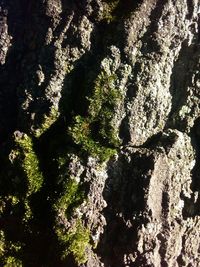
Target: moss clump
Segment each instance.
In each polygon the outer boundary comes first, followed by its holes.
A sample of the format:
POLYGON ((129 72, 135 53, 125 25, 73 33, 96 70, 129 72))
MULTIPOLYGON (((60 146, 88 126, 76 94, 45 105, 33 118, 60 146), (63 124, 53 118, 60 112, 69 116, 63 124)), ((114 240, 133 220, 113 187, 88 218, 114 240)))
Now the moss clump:
POLYGON ((17 135, 15 139, 17 146, 16 154, 17 156, 17 160, 19 163, 27 180, 27 185, 28 189, 27 192, 27 196, 29 196, 32 194, 37 192, 42 186, 43 180, 43 176, 40 170, 39 165, 39 161, 33 147, 33 142, 31 137, 25 134, 23 134, 23 136, 18 137, 17 135))
POLYGON ((35 151, 33 141, 31 137, 25 134, 19 133, 21 132, 16 132, 14 142, 15 140, 15 148, 11 152, 9 156, 11 162, 14 167, 16 178, 13 180, 16 185, 16 190, 20 185, 20 190, 18 189, 19 192, 16 191, 15 193, 19 198, 24 207, 25 212, 23 220, 27 222, 32 216, 32 213, 30 205, 30 196, 35 193, 39 191, 42 187, 43 181, 44 180, 41 170, 40 172, 39 160, 35 151), (20 192, 21 189, 21 194, 20 192))
POLYGON ((85 195, 83 190, 81 189, 79 184, 72 178, 70 178, 64 183, 62 193, 61 195, 54 205, 54 209, 60 213, 64 213, 66 217, 69 217, 70 213, 69 209, 73 209, 75 208, 81 204, 85 198, 85 195))
POLYGON ((5 236, 3 231, 1 229, 0 234, 0 257, 1 259, 4 255, 6 249, 5 240, 5 236))
POLYGON ((104 71, 102 71, 98 76, 94 84, 94 90, 92 93, 91 97, 87 98, 90 102, 89 108, 88 112, 91 117, 94 118, 101 112, 102 108, 102 106, 106 104, 109 105, 113 106, 117 100, 118 101, 121 97, 121 93, 115 87, 115 82, 118 76, 114 75, 109 75, 104 71))
POLYGON ((1 266, 12 267, 19 267, 23 266, 21 260, 15 255, 20 252, 21 248, 21 246, 17 243, 13 243, 9 241, 6 241, 5 236, 3 231, 1 229, 0 234, 0 264, 1 266))
POLYGON ((4 262, 4 267, 21 267, 23 266, 21 260, 18 259, 12 256, 10 256, 6 258, 4 262))
POLYGON ((63 260, 64 259, 70 254, 72 254, 78 264, 82 264, 86 262, 87 260, 87 255, 86 251, 89 246, 90 238, 90 234, 89 230, 84 227, 81 221, 82 220, 77 220, 73 228, 67 231, 59 229, 57 230, 57 234, 58 238, 61 243, 65 247, 64 252, 62 255, 63 260))
POLYGON ((74 258, 79 264, 83 263, 87 260, 86 253, 86 248, 90 246, 90 232, 82 225, 81 219, 77 219, 76 208, 80 206, 86 198, 84 189, 82 185, 78 181, 77 183, 76 177, 70 176, 68 169, 69 165, 69 155, 63 155, 57 159, 58 166, 59 172, 58 178, 58 182, 61 186, 60 190, 60 194, 57 200, 53 206, 53 208, 56 214, 56 219, 55 232, 58 238, 58 240, 61 246, 61 250, 63 251, 61 256, 62 260, 65 260, 69 254, 72 254, 74 258), (69 227, 70 225, 74 225, 70 228, 69 227))
POLYGON ((54 108, 53 107, 50 111, 48 117, 46 114, 43 119, 43 123, 41 125, 39 129, 35 130, 34 135, 35 133, 35 136, 39 138, 42 134, 48 130, 53 123, 57 120, 59 116, 59 111, 54 108))
POLYGON ((114 12, 119 4, 120 0, 104 0, 103 3, 103 8, 104 6, 102 17, 102 19, 107 21, 109 23, 116 20, 116 15, 115 17, 114 12))
POLYGON ((81 145, 81 149, 89 154, 94 157, 98 158, 101 162, 105 161, 115 154, 116 154, 116 150, 114 149, 103 146, 97 141, 93 140, 89 130, 89 125, 90 125, 87 121, 87 120, 80 116, 76 116, 75 119, 74 123, 72 128, 70 128, 70 133, 75 143, 81 145), (88 129, 87 130, 86 125, 88 125, 88 129))
MULTIPOLYGON (((70 228, 69 230, 63 229, 63 227, 59 225, 56 226, 55 231, 57 235, 59 242, 63 248, 63 252, 61 257, 63 261, 71 253, 74 257, 74 258, 78 264, 84 263, 87 259, 86 248, 89 247, 90 237, 90 232, 82 224, 81 220, 78 220, 72 229, 70 228)), ((70 179, 65 185, 65 191, 54 205, 54 209, 56 210, 60 217, 65 218, 63 220, 70 219, 72 211, 82 203, 85 198, 85 194, 81 189, 79 185, 74 179, 70 179)))
POLYGON ((17 205, 20 201, 18 197, 11 195, 7 195, 9 196, 0 197, 0 216, 2 215, 6 208, 6 203, 8 203, 13 207, 17 205))
POLYGON ((88 97, 89 104, 88 111, 88 116, 84 117, 79 115, 74 118, 73 125, 69 129, 69 133, 76 144, 81 145, 82 150, 94 157, 97 157, 100 161, 104 161, 108 159, 117 152, 115 148, 120 145, 119 137, 118 139, 117 133, 112 124, 112 120, 116 105, 121 98, 121 93, 114 87, 114 83, 116 79, 116 75, 108 75, 104 72, 101 72, 97 78, 94 85, 94 90, 91 96, 92 97, 88 97))

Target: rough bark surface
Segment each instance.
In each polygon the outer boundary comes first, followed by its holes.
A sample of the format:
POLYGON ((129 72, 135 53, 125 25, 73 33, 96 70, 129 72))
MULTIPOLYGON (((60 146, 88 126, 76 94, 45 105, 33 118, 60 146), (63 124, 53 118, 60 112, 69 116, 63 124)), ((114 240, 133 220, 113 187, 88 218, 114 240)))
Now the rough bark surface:
POLYGON ((131 267, 181 267, 200 267, 200 141, 200 0, 37 0, 0 0, 0 266, 6 266, 131 267))

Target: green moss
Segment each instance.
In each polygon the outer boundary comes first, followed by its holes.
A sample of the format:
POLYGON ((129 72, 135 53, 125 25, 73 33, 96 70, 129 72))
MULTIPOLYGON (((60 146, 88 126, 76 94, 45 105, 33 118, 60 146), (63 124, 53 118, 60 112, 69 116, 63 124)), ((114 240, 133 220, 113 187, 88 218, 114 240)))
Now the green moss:
POLYGON ((119 137, 118 139, 117 133, 112 124, 113 115, 115 111, 115 107, 121 98, 121 93, 115 88, 114 84, 116 79, 116 75, 108 75, 104 72, 101 72, 97 78, 94 85, 94 89, 90 97, 88 97, 89 104, 88 111, 88 116, 84 117, 79 115, 74 118, 73 125, 69 129, 69 133, 76 144, 80 145, 82 150, 86 152, 92 156, 97 158, 101 161, 107 161, 110 157, 116 153, 116 149, 114 149, 120 145, 119 137))
POLYGON ((87 121, 87 120, 80 116, 76 116, 75 119, 73 126, 69 128, 70 135, 71 135, 75 143, 81 145, 81 149, 86 152, 90 155, 97 158, 102 162, 107 160, 116 153, 116 149, 110 148, 103 146, 98 142, 92 139, 92 138, 90 134, 90 128, 89 130, 90 125, 87 121))
POLYGON ((57 184, 60 192, 58 196, 56 201, 54 203, 53 207, 56 213, 62 214, 66 217, 70 217, 70 211, 72 211, 78 206, 85 200, 85 191, 82 184, 78 182, 77 181, 76 177, 72 176, 70 176, 69 171, 70 155, 66 154, 68 155, 63 155, 58 157, 57 160, 58 169, 59 171, 57 179, 57 184))
POLYGON ((39 137, 48 130, 53 123, 57 120, 59 116, 59 111, 54 108, 52 108, 49 113, 48 116, 46 114, 43 119, 43 123, 41 124, 40 128, 35 131, 34 133, 36 137, 39 137))
POLYGON ((115 11, 120 1, 121 0, 104 0, 103 3, 103 8, 104 6, 103 12, 102 19, 107 21, 109 23, 116 20, 116 16, 114 15, 114 11, 115 11))
MULTIPOLYGON (((66 226, 63 227, 62 223, 58 222, 57 223, 55 228, 55 232, 58 238, 58 240, 61 246, 63 251, 61 257, 63 261, 71 253, 74 257, 74 258, 78 264, 84 263, 87 259, 87 255, 86 250, 89 245, 90 237, 90 232, 82 224, 81 220, 79 218, 71 229, 66 229, 66 226)), ((74 177, 70 177, 67 179, 63 180, 63 187, 62 192, 60 196, 54 205, 54 210, 59 215, 58 217, 65 221, 66 220, 70 220, 73 212, 85 199, 85 191, 81 188, 80 184, 76 182, 74 177)), ((64 159, 59 159, 62 168, 66 167, 66 163, 64 159)), ((61 175, 62 177, 62 170, 61 175)))
POLYGON ((13 207, 18 204, 20 200, 19 199, 18 197, 10 195, 7 196, 1 197, 0 198, 0 215, 5 211, 6 207, 6 203, 8 203, 13 207))
POLYGON ((58 229, 57 231, 57 235, 60 242, 64 245, 65 249, 62 255, 62 258, 65 259, 69 254, 73 254, 73 255, 75 259, 78 264, 82 264, 86 262, 87 260, 87 249, 90 245, 90 234, 89 230, 84 227, 81 221, 82 220, 78 220, 73 228, 66 232, 65 231, 65 230, 58 229))
POLYGON ((21 267, 22 265, 22 263, 20 259, 16 256, 18 252, 20 252, 21 248, 21 245, 18 243, 13 243, 9 241, 6 241, 5 236, 3 231, 1 229, 0 234, 0 264, 3 264, 0 266, 13 267, 21 267), (15 256, 13 256, 14 254, 15 256))
POLYGON ((82 189, 81 191, 80 185, 72 178, 70 178, 64 183, 62 193, 61 195, 54 205, 54 209, 57 211, 62 212, 64 212, 67 218, 70 214, 69 213, 69 208, 73 209, 80 205, 83 201, 85 199, 85 195, 83 191, 82 189))
POLYGON ((30 205, 30 199, 29 197, 39 191, 42 187, 44 179, 41 170, 40 172, 39 160, 35 151, 33 141, 31 137, 25 134, 17 133, 19 134, 15 134, 15 149, 11 152, 12 158, 11 162, 14 164, 16 173, 16 178, 21 181, 16 185, 24 188, 20 188, 22 192, 20 196, 19 195, 20 200, 24 207, 25 211, 23 221, 26 222, 32 217, 32 213, 30 205))
POLYGON ((109 75, 105 72, 101 72, 97 78, 94 85, 94 90, 92 95, 89 99, 90 104, 88 110, 88 120, 90 124, 96 124, 99 126, 98 133, 99 138, 112 147, 117 147, 120 145, 120 141, 115 130, 112 124, 112 119, 115 112, 115 108, 118 103, 121 100, 122 96, 119 90, 115 86, 115 82, 117 78, 116 75, 109 75))
POLYGON ((4 264, 5 262, 4 267, 21 267, 23 266, 21 260, 18 259, 12 256, 10 256, 6 258, 4 262, 4 264))
POLYGON ((23 218, 23 222, 28 222, 32 217, 33 219, 33 215, 30 205, 28 198, 25 198, 23 201, 23 203, 25 211, 23 218))
POLYGON ((53 206, 54 211, 57 215, 56 216, 56 222, 54 230, 58 238, 59 243, 61 246, 61 251, 63 251, 61 256, 62 260, 65 260, 69 254, 72 254, 75 260, 80 264, 85 262, 87 258, 86 251, 87 247, 89 246, 90 236, 89 230, 84 227, 81 221, 81 219, 77 219, 77 214, 74 213, 77 207, 81 205, 86 198, 85 191, 81 183, 77 182, 76 178, 69 175, 68 171, 69 163, 69 155, 62 155, 57 159, 58 169, 59 169, 58 182, 60 185, 60 193, 57 200, 53 206), (69 225, 73 225, 70 229, 69 225))
POLYGON ((3 231, 1 229, 0 234, 0 258, 2 258, 4 256, 6 248, 5 241, 5 236, 3 231))
POLYGON ((17 145, 17 149, 16 153, 17 159, 27 179, 28 187, 27 196, 37 192, 42 186, 43 181, 43 177, 39 167, 39 161, 33 147, 33 142, 31 137, 25 134, 21 137, 16 137, 15 140, 17 145))
POLYGON ((109 75, 104 71, 102 71, 98 76, 94 84, 94 89, 91 96, 88 99, 90 103, 88 112, 91 119, 95 119, 98 116, 102 109, 103 105, 107 104, 112 109, 115 104, 115 102, 119 100, 121 97, 120 91, 116 89, 114 84, 118 76, 114 75, 109 75))

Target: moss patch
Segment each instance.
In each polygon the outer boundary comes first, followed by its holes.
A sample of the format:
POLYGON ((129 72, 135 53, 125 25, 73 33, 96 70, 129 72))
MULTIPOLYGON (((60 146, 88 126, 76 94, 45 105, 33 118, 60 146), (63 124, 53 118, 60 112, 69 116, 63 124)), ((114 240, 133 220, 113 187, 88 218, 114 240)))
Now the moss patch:
POLYGON ((103 8, 103 14, 102 19, 106 20, 109 23, 115 21, 117 17, 114 14, 114 12, 119 4, 120 0, 104 0, 103 3, 104 10, 103 8))
POLYGON ((97 158, 102 162, 107 160, 116 153, 116 150, 114 149, 103 146, 97 141, 93 140, 91 134, 89 127, 90 125, 88 121, 82 117, 80 116, 76 116, 74 122, 73 127, 69 128, 70 133, 75 143, 81 146, 82 151, 86 152, 90 155, 97 158))
MULTIPOLYGON (((71 228, 67 230, 65 225, 64 227, 58 223, 55 228, 55 232, 58 238, 58 240, 61 245, 63 251, 61 257, 64 261, 70 253, 72 254, 75 260, 79 264, 84 263, 87 259, 87 255, 86 250, 90 245, 90 231, 84 227, 80 219, 76 221, 75 225, 71 228)), ((63 220, 70 220, 73 212, 83 201, 85 197, 84 191, 80 188, 79 184, 73 179, 69 179, 67 183, 65 183, 65 189, 64 191, 54 206, 54 208, 57 212, 59 218, 63 218, 63 220)))
POLYGON ((3 231, 1 229, 0 234, 0 262, 1 266, 12 267, 19 267, 23 266, 21 261, 17 256, 21 249, 21 245, 19 243, 15 243, 8 241, 6 241, 5 236, 3 231))
POLYGON ((31 137, 25 134, 23 134, 23 136, 18 137, 17 135, 15 139, 17 145, 16 154, 16 158, 20 165, 24 173, 27 180, 27 184, 28 188, 27 192, 27 196, 29 196, 32 194, 37 192, 42 186, 43 181, 43 177, 39 167, 39 161, 33 147, 33 142, 31 137))
POLYGON ((59 174, 57 178, 60 185, 60 192, 58 198, 54 202, 53 208, 56 215, 55 218, 56 218, 55 227, 54 229, 61 247, 61 257, 63 261, 67 258, 69 254, 73 256, 75 260, 78 264, 84 263, 87 259, 86 250, 90 245, 90 234, 89 230, 84 227, 82 223, 81 218, 77 219, 77 214, 75 215, 76 208, 80 206, 86 198, 85 191, 81 183, 77 182, 76 177, 70 176, 69 171, 69 159, 70 155, 63 155, 58 157, 57 161, 59 172, 59 174))
POLYGON ((121 93, 115 87, 116 75, 108 75, 104 72, 101 72, 97 78, 94 85, 94 89, 90 97, 88 97, 89 104, 88 111, 88 116, 84 117, 79 115, 74 118, 74 121, 71 127, 69 127, 69 133, 76 144, 80 145, 82 150, 86 152, 90 155, 97 158, 101 161, 107 160, 116 153, 116 148, 120 145, 120 141, 117 135, 117 133, 112 123, 113 114, 115 111, 115 107, 118 102, 121 98, 121 93))
POLYGON ((59 198, 54 205, 54 208, 57 212, 62 213, 67 217, 70 217, 71 213, 70 211, 71 211, 77 207, 84 201, 85 197, 85 196, 84 192, 80 186, 75 180, 70 178, 65 182, 64 183, 63 187, 62 192, 59 198))
POLYGON ((18 259, 12 256, 10 256, 6 258, 4 262, 4 267, 21 267, 23 266, 21 260, 18 259))
POLYGON ((84 227, 81 221, 82 220, 77 220, 73 228, 66 232, 66 230, 60 230, 62 229, 57 230, 58 239, 63 245, 65 249, 62 255, 63 260, 64 259, 70 254, 72 254, 78 264, 82 264, 86 262, 87 260, 87 251, 86 251, 89 246, 90 238, 90 233, 88 229, 84 227))
POLYGON ((24 216, 24 221, 29 220, 32 216, 31 208, 29 201, 30 196, 38 192, 42 187, 44 179, 39 165, 39 160, 35 151, 33 141, 31 137, 27 135, 16 132, 14 142, 15 140, 14 147, 9 156, 11 162, 15 172, 15 178, 13 179, 14 185, 14 188, 16 183, 16 188, 20 186, 21 187, 21 191, 15 193, 20 197, 20 201, 23 205, 25 211, 24 216))
POLYGON ((39 137, 48 130, 53 123, 57 120, 59 116, 59 111, 54 108, 53 107, 50 111, 48 116, 46 115, 44 116, 43 121, 40 127, 41 128, 36 129, 34 133, 36 137, 39 137))

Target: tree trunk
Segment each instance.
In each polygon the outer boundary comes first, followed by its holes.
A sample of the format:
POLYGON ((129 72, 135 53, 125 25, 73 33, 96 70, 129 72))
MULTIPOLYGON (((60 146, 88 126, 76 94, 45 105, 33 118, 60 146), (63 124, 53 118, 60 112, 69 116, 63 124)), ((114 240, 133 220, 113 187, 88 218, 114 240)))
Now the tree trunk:
POLYGON ((157 267, 200 266, 200 119, 200 0, 37 0, 0 0, 0 221, 0 265, 36 267, 44 266, 93 267, 157 267))

